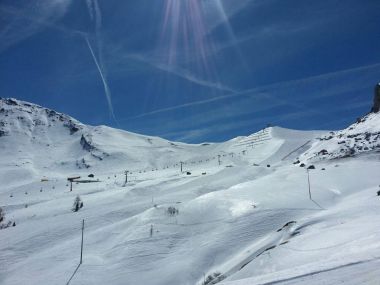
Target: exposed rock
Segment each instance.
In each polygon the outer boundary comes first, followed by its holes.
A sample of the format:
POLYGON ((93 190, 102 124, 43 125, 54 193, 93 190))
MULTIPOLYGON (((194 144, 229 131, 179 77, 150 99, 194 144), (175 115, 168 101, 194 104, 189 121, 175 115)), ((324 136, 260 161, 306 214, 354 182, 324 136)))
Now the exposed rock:
POLYGON ((10 98, 6 98, 8 99, 4 99, 5 104, 16 106, 18 105, 17 101, 10 98))
POLYGON ((48 109, 45 109, 45 111, 48 117, 54 117, 58 115, 58 113, 56 111, 48 109))
POLYGON ((80 144, 81 144, 84 150, 90 151, 95 149, 95 147, 82 135, 80 140, 80 144))
POLYGON ((376 84, 376 85, 374 89, 374 101, 373 106, 371 111, 375 113, 379 112, 380 108, 380 83, 376 84))
POLYGON ((75 133, 80 130, 80 127, 77 125, 71 120, 70 120, 63 125, 68 128, 69 128, 70 132, 70 136, 71 135, 75 133))

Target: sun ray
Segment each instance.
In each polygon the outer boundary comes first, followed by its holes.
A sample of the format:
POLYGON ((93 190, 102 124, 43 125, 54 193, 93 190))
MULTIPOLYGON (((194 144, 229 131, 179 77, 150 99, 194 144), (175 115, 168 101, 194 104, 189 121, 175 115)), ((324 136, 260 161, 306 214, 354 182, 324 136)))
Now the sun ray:
POLYGON ((208 42, 203 10, 201 1, 195 0, 184 0, 180 1, 176 0, 166 0, 165 2, 161 38, 161 45, 166 53, 165 57, 168 65, 174 66, 184 61, 190 60, 194 61, 198 68, 198 71, 209 72, 209 63, 207 57, 208 52, 211 44, 208 42))

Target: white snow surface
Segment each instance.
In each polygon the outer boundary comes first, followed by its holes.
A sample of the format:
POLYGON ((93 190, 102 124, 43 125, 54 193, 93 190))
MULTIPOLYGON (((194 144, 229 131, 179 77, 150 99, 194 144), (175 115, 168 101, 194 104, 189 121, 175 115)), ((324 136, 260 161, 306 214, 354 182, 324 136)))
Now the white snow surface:
POLYGON ((87 126, 70 117, 33 104, 11 99, 0 99, 0 206, 5 210, 5 221, 15 221, 17 226, 0 229, 0 285, 66 284, 79 264, 81 241, 81 221, 85 219, 83 261, 69 284, 150 285, 187 285, 214 284, 235 285, 258 284, 380 284, 380 197, 376 194, 380 189, 380 114, 369 114, 360 122, 338 132, 318 131, 297 131, 274 127, 265 129, 246 137, 239 137, 223 143, 209 143, 194 145, 168 141, 157 137, 144 136, 103 126, 87 126), (69 176, 81 176, 82 180, 95 180, 95 183, 73 183, 72 193, 67 180, 69 176), (79 194, 85 206, 77 212, 72 211, 73 201, 79 194), (168 207, 175 207, 179 212, 172 216, 168 214, 168 207), (354 150, 349 153, 340 151, 343 145, 354 150), (309 197, 308 172, 310 180, 312 201, 309 197), (124 170, 129 171, 126 185, 124 170), (312 163, 316 169, 306 170, 312 163), (179 170, 183 161, 183 173, 179 170), (300 167, 302 161, 306 166, 300 167))

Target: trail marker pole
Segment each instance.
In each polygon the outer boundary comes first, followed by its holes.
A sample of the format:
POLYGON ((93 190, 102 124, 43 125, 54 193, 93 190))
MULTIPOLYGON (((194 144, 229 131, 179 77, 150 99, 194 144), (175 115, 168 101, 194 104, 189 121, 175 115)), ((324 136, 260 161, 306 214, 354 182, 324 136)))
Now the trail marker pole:
POLYGON ((308 181, 308 185, 309 197, 311 201, 312 199, 311 191, 310 180, 309 169, 307 169, 308 181))
POLYGON ((312 199, 311 191, 310 178, 309 169, 305 169, 307 170, 308 180, 308 187, 309 195, 309 199, 321 209, 325 209, 320 205, 316 202, 316 201, 312 199))
POLYGON ((183 164, 184 164, 181 160, 180 165, 181 174, 183 171, 183 164))
POLYGON ((81 246, 81 251, 80 260, 80 264, 82 264, 83 250, 83 246, 84 230, 84 218, 82 221, 82 231, 81 246))
POLYGON ((83 244, 84 228, 84 218, 82 221, 82 231, 81 246, 80 261, 75 270, 68 281, 67 281, 66 285, 69 285, 71 281, 77 272, 79 268, 82 263, 83 251, 83 244))

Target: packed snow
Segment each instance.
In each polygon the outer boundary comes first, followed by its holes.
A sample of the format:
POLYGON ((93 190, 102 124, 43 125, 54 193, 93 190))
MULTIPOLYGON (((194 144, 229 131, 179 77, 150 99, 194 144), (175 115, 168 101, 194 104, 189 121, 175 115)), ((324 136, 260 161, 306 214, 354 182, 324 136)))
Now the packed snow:
POLYGON ((246 137, 239 137, 223 143, 208 143, 193 145, 140 135, 103 126, 87 126, 70 117, 36 105, 12 99, 0 99, 0 205, 6 214, 2 224, 15 223, 0 230, 0 284, 10 285, 29 284, 108 284, 185 285, 218 284, 231 285, 264 284, 380 284, 380 197, 376 194, 380 189, 380 114, 369 114, 343 131, 297 131, 272 126, 246 137), (81 229, 83 218, 85 222, 83 252, 83 262, 78 268, 81 246, 81 229), (79 194, 83 207, 73 211, 73 202, 79 194), (71 192, 69 177, 81 177, 73 180, 71 192))

